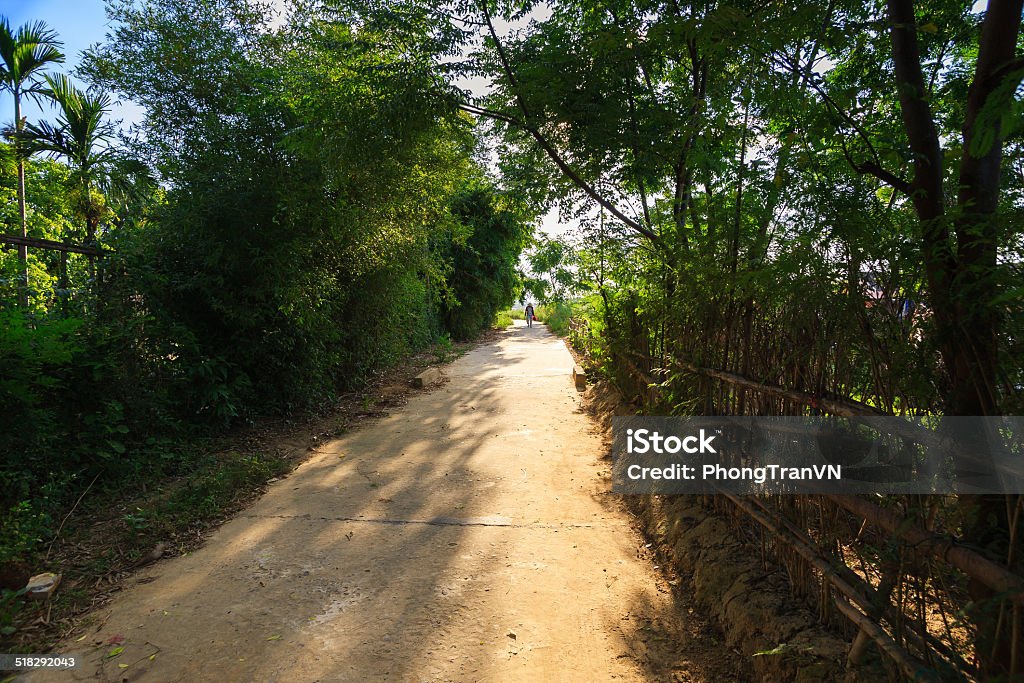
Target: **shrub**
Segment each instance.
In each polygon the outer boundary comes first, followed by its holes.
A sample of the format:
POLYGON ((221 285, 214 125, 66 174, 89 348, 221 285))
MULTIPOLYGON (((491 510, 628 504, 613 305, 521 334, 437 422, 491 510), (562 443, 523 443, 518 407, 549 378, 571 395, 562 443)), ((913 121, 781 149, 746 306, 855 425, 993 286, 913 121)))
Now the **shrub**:
POLYGON ((560 336, 567 336, 569 329, 569 322, 573 313, 573 308, 570 304, 563 302, 553 302, 555 303, 544 304, 537 307, 535 313, 538 320, 545 323, 552 332, 560 336))

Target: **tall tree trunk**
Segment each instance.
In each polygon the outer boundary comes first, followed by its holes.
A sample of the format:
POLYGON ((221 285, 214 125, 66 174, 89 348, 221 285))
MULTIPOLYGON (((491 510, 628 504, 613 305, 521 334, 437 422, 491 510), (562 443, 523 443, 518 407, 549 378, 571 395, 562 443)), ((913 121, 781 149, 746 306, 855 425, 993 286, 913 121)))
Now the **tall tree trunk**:
MULTIPOLYGON (((84 212, 86 220, 86 242, 87 246, 95 248, 97 246, 96 235, 98 230, 99 218, 98 213, 92 202, 91 189, 87 178, 83 177, 82 184, 82 189, 84 196, 84 212)), ((89 258, 89 277, 92 289, 94 294, 98 294, 98 285, 96 278, 95 257, 90 255, 89 258)))
MULTIPOLYGON (((936 325, 937 340, 948 380, 945 410, 946 415, 998 415, 1000 408, 996 387, 999 321, 995 303, 998 235, 997 216, 1003 137, 996 120, 982 121, 980 117, 992 97, 998 96, 1007 78, 1017 78, 1012 69, 1024 0, 990 0, 982 27, 975 73, 969 91, 964 123, 959 188, 951 236, 942 185, 942 155, 924 83, 913 0, 888 0, 894 64, 904 126, 915 157, 911 196, 922 227, 924 259, 936 325), (986 149, 977 149, 980 136, 992 141, 986 149), (995 126, 981 131, 981 125, 995 126)), ((975 605, 973 616, 976 624, 975 655, 984 677, 1020 680, 1023 674, 1015 653, 1024 652, 1024 628, 1012 622, 1019 616, 987 586, 973 580, 967 588, 975 605)), ((995 560, 1021 555, 1010 551, 1011 531, 1007 499, 1002 496, 960 496, 966 539, 986 549, 995 560)), ((984 443, 966 436, 966 448, 984 443)))
POLYGON ((959 190, 957 201, 958 212, 954 223, 957 246, 957 269, 954 277, 955 297, 953 304, 959 324, 951 331, 957 350, 951 370, 956 379, 953 383, 956 393, 950 396, 949 408, 957 414, 974 415, 991 415, 999 413, 996 385, 998 312, 995 307, 998 239, 997 217, 1003 144, 1003 135, 997 118, 987 122, 978 120, 986 104, 999 106, 998 102, 990 102, 1002 84, 999 73, 1014 60, 1024 0, 993 0, 989 5, 982 28, 975 72, 968 94, 963 131, 963 153, 961 158, 959 190), (977 149, 979 138, 990 136, 991 142, 987 149, 977 149))
MULTIPOLYGON (((986 106, 1001 109, 1002 103, 992 101, 1006 77, 1004 69, 1014 61, 1024 0, 994 0, 989 3, 980 38, 976 70, 968 94, 964 125, 955 228, 958 265, 954 280, 955 294, 954 307, 959 324, 951 333, 956 351, 950 371, 953 379, 947 407, 951 414, 994 415, 1001 413, 997 388, 999 312, 994 302, 998 295, 997 246, 999 242, 998 207, 1003 140, 998 118, 983 122, 981 115, 986 106), (978 144, 981 137, 991 140, 986 150, 978 144)), ((968 587, 972 600, 982 608, 976 646, 978 659, 988 676, 1024 679, 1019 653, 1024 651, 1024 638, 1017 610, 996 596, 995 591, 975 580, 968 587)), ((963 500, 968 539, 1001 560, 1020 556, 1020 541, 1014 539, 1009 511, 1016 507, 1015 496, 990 496, 967 497, 963 500)))
MULTIPOLYGON (((20 136, 23 129, 20 92, 16 87, 14 91, 15 113, 15 126, 16 130, 15 151, 17 163, 18 179, 17 193, 22 237, 27 237, 26 185, 25 180, 25 161, 22 151, 22 144, 20 136)), ((26 245, 18 245, 18 256, 21 263, 22 277, 21 287, 19 287, 19 301, 22 307, 27 309, 29 301, 29 289, 28 250, 26 245)))

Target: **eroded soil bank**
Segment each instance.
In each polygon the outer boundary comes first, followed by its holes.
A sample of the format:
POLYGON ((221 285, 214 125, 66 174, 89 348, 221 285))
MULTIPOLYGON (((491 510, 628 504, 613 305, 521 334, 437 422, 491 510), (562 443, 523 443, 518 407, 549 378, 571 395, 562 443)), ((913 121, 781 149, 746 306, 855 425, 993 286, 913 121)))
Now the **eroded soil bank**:
MULTIPOLYGON (((721 629, 729 650, 741 653, 752 668, 754 678, 760 681, 849 682, 885 680, 885 673, 874 660, 848 672, 845 663, 850 644, 824 627, 809 608, 793 596, 785 571, 762 558, 749 544, 742 542, 733 525, 693 496, 628 496, 624 500, 660 562, 679 579, 699 610, 721 629)), ((610 447, 612 416, 634 414, 611 386, 601 385, 589 389, 586 396, 587 409, 604 430, 606 454, 610 447)))

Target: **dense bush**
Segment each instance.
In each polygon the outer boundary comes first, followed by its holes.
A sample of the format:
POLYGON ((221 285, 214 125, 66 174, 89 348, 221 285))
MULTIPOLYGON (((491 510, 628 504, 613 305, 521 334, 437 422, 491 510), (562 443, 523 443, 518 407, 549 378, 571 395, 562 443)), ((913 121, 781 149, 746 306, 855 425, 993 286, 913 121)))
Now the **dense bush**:
POLYGON ((495 316, 493 324, 493 327, 497 329, 504 329, 514 325, 513 319, 509 311, 499 311, 495 316))
POLYGON ((538 305, 536 308, 535 314, 539 321, 544 323, 556 334, 560 336, 566 336, 569 331, 569 324, 573 314, 573 306, 566 302, 559 301, 538 305))
POLYGON ((446 300, 445 325, 457 339, 468 339, 486 328, 497 312, 509 304, 522 285, 517 271, 518 259, 528 236, 528 227, 509 199, 498 194, 486 184, 474 183, 465 186, 453 201, 452 210, 464 235, 453 238, 450 245, 451 271, 447 279, 450 297, 446 300))

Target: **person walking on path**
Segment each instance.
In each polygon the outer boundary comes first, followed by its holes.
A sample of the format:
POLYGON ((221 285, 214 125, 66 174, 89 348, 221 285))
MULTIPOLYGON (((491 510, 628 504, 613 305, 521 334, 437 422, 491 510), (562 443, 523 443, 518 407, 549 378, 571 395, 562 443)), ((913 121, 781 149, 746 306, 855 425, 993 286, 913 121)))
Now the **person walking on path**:
POLYGON ((527 303, 525 311, 525 316, 527 323, 528 327, 532 327, 532 325, 534 318, 534 308, 532 303, 527 303))

